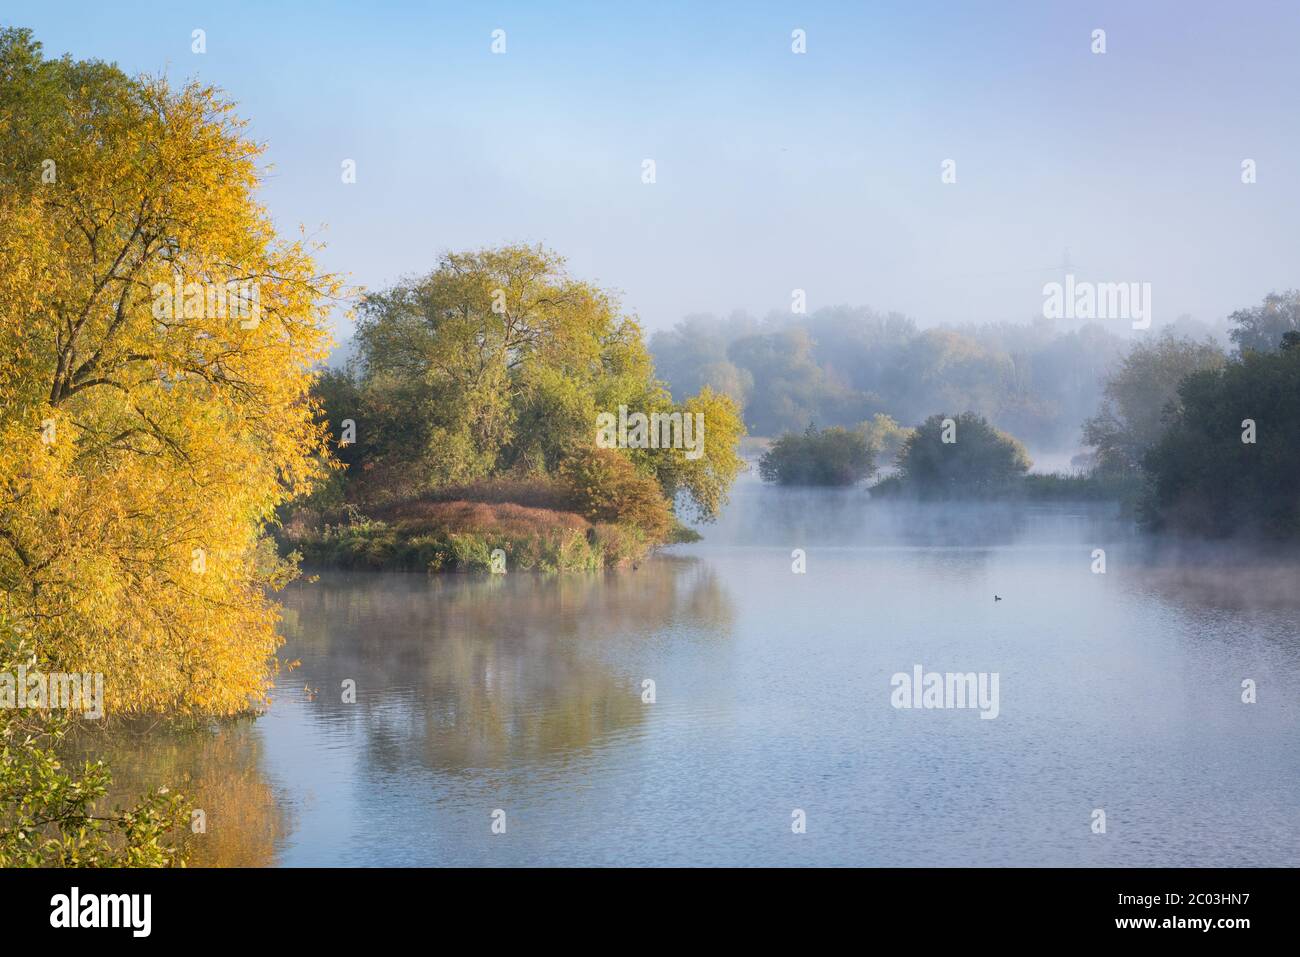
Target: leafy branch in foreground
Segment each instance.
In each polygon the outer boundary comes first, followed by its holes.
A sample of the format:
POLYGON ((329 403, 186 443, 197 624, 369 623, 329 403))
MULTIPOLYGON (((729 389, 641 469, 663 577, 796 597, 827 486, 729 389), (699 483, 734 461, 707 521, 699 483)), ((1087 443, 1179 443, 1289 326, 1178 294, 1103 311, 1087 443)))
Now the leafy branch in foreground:
MULTIPOLYGON (((178 837, 190 814, 181 797, 165 788, 149 794, 130 807, 105 814, 98 810, 111 784, 111 773, 102 760, 66 767, 57 749, 73 726, 68 714, 57 710, 0 708, 0 867, 148 867, 181 866, 185 862, 178 837)), ((27 659, 21 653, 0 655, 0 672, 15 673, 18 661, 27 659)))

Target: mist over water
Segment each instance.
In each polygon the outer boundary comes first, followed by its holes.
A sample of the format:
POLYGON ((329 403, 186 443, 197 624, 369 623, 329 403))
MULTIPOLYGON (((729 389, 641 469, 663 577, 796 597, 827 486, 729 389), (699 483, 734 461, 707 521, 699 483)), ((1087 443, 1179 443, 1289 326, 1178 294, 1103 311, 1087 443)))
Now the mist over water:
POLYGON ((1230 548, 1185 549, 1140 538, 1112 506, 915 505, 874 501, 862 490, 795 491, 763 486, 751 478, 738 483, 730 506, 702 543, 674 548, 633 568, 595 576, 441 576, 388 573, 329 573, 287 591, 284 660, 302 659, 301 669, 283 677, 268 715, 201 738, 156 738, 169 757, 124 765, 128 788, 185 769, 210 824, 197 849, 226 863, 337 864, 1286 865, 1300 856, 1300 641, 1300 565, 1291 557, 1230 548), (984 721, 975 710, 905 710, 890 706, 891 676, 920 664, 926 671, 999 673, 1000 714, 984 721), (262 809, 259 825, 222 830, 236 805, 262 809), (356 680, 357 704, 340 703, 340 682, 356 680), (1257 682, 1258 704, 1241 703, 1242 679, 1257 682), (491 812, 507 812, 507 834, 491 834, 491 812), (790 832, 795 807, 807 812, 807 834, 790 832), (1095 808, 1106 811, 1107 834, 1089 831, 1095 808), (795 548, 806 550, 806 574, 790 571, 795 548), (1090 571, 1097 547, 1106 550, 1106 574, 1090 571), (645 678, 655 680, 656 703, 640 700, 645 678))

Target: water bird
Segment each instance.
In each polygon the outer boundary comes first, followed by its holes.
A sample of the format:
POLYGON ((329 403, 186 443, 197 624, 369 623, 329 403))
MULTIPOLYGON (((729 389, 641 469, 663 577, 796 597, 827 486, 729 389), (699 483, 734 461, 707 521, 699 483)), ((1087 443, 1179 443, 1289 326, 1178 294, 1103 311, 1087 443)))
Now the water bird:
POLYGON ((1003 600, 1001 597, 995 594, 994 597, 995 602, 997 602, 1003 600))

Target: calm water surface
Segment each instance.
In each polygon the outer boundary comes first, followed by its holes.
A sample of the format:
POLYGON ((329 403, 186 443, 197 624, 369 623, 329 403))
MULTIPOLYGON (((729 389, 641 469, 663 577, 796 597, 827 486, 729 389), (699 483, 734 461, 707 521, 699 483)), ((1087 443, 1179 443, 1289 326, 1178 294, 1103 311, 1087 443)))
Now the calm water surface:
POLYGON ((282 678, 269 713, 202 736, 155 732, 111 745, 122 785, 179 784, 208 815, 208 833, 197 839, 199 863, 306 865, 688 864, 871 865, 1296 865, 1300 859, 1300 563, 1249 552, 1184 553, 1152 545, 1106 508, 1061 505, 1032 508, 907 506, 868 501, 865 492, 780 491, 747 479, 702 544, 676 547, 631 569, 594 576, 429 576, 393 573, 328 573, 287 591, 284 660, 303 664, 282 678), (985 721, 973 710, 897 710, 890 706, 890 677, 919 663, 928 670, 1000 673, 1000 717, 985 721), (1242 679, 1258 683, 1258 704, 1241 703, 1242 679), (1093 808, 1106 810, 1107 834, 1089 831, 1093 808), (793 548, 807 551, 807 574, 791 573, 793 548), (807 834, 791 833, 793 808, 807 812, 807 834), (506 811, 507 834, 491 834, 491 813, 506 811), (1091 573, 1095 548, 1105 548, 1107 574, 1091 573), (340 701, 344 680, 356 681, 356 704, 340 701), (641 702, 646 678, 655 681, 656 703, 641 702))

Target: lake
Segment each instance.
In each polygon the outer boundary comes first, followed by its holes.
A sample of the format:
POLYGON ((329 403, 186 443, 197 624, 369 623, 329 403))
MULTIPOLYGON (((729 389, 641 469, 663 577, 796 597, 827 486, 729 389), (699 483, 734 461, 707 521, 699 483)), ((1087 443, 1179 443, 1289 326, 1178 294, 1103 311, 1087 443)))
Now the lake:
POLYGON ((123 788, 176 785, 206 811, 207 833, 194 836, 195 863, 271 865, 1295 865, 1300 852, 1300 561, 1259 552, 1179 548, 1141 536, 1109 506, 911 505, 870 500, 864 491, 777 490, 746 477, 702 543, 672 548, 632 568, 591 576, 323 573, 286 590, 283 659, 302 665, 281 677, 269 712, 201 735, 161 731, 114 736, 107 748, 123 788), (997 674, 997 718, 972 708, 895 708, 892 675, 924 671, 997 674), (1255 682, 1256 703, 1242 703, 1244 679, 1255 682), (794 573, 792 550, 803 549, 807 571, 794 573), (1105 812, 1105 833, 1094 833, 1095 810, 1105 812), (355 704, 343 701, 346 681, 355 682, 355 704))

